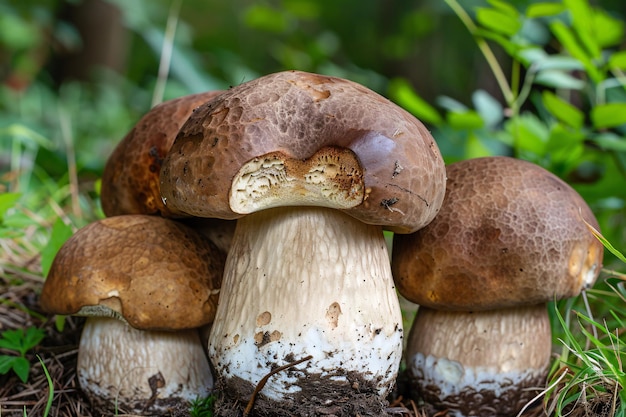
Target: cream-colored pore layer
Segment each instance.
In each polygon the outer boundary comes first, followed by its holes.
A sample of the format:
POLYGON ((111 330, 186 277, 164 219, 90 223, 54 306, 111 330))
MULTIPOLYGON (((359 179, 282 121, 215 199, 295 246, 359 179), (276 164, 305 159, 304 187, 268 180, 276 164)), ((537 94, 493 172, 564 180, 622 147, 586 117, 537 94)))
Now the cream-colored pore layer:
MULTIPOLYGON (((380 227, 364 224, 338 211, 324 208, 302 207, 272 209, 250 215, 239 221, 227 263, 217 315, 211 334, 209 350, 214 364, 223 377, 241 377, 254 385, 274 367, 312 354, 312 359, 295 368, 305 372, 325 375, 336 372, 357 371, 371 381, 382 375, 379 391, 385 394, 395 378, 401 354, 402 328, 400 310, 391 275, 386 244, 380 227)), ((296 378, 283 373, 272 378, 264 390, 265 394, 276 398, 295 389, 296 378)))

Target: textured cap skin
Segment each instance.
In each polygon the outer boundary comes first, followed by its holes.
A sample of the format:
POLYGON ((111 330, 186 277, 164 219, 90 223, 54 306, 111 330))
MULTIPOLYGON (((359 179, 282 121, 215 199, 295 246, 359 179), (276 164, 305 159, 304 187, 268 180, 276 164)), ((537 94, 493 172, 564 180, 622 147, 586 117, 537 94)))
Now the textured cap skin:
POLYGON ((134 328, 145 330, 172 330, 198 327, 213 322, 224 265, 225 257, 214 245, 190 228, 175 221, 155 216, 139 215, 126 215, 107 218, 93 223, 81 229, 64 244, 56 256, 44 285, 40 300, 41 307, 47 312, 66 315, 75 314, 86 306, 100 306, 110 316, 117 312, 134 328))
POLYGON ((220 90, 186 96, 161 103, 145 114, 114 150, 108 159, 103 172, 101 194, 102 207, 105 214, 111 216, 126 214, 159 214, 166 210, 161 199, 159 185, 159 175, 162 162, 170 148, 180 127, 187 119, 195 108, 219 94, 220 90))
MULTIPOLYGON (((163 164, 161 175, 161 191, 169 211, 175 214, 232 219, 241 217, 243 213, 234 211, 229 203, 231 184, 244 165, 251 162, 280 167, 274 177, 268 176, 267 183, 280 182, 280 176, 299 178, 314 171, 318 159, 330 161, 337 173, 335 186, 344 190, 348 198, 354 197, 353 207, 342 209, 348 214, 366 223, 381 225, 396 232, 409 233, 422 227, 434 217, 445 193, 445 167, 436 143, 421 122, 395 104, 361 85, 343 79, 295 71, 289 71, 269 75, 234 87, 197 109, 184 125, 163 164)), ((292 194, 309 192, 295 186, 292 194)), ((309 200, 298 205, 317 205, 309 200)), ((329 176, 329 171, 322 168, 324 175, 329 176)))
POLYGON ((593 213, 579 194, 563 181, 543 168, 528 162, 507 157, 488 157, 461 161, 448 166, 447 194, 439 213, 433 222, 423 229, 412 235, 394 237, 392 265, 397 286, 401 294, 412 302, 434 308, 456 310, 482 310, 537 303, 578 295, 582 289, 593 285, 601 269, 604 247, 592 234, 582 219, 597 229, 598 225, 593 213))

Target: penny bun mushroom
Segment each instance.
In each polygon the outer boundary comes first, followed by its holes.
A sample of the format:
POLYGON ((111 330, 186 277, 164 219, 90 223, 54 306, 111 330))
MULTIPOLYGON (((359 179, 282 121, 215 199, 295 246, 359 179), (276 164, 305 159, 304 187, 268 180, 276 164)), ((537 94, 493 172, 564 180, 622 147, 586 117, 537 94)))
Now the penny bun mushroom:
POLYGON ((196 107, 218 95, 221 90, 189 95, 167 101, 156 106, 146 113, 117 146, 106 162, 102 177, 101 196, 102 209, 107 217, 126 214, 156 214, 163 213, 165 208, 162 202, 159 187, 159 175, 162 162, 174 141, 179 129, 196 107))
POLYGON ((413 234, 394 236, 392 268, 399 292, 409 300, 420 305, 407 349, 407 367, 420 394, 437 407, 446 408, 454 416, 502 416, 516 414, 523 403, 533 398, 540 390, 531 391, 545 376, 550 357, 551 335, 545 329, 548 322, 546 302, 577 295, 594 284, 601 269, 604 248, 590 231, 587 224, 599 228, 595 217, 581 196, 555 175, 532 163, 507 157, 487 157, 456 162, 447 167, 447 191, 441 210, 429 225, 413 234), (458 340, 468 341, 461 350, 452 346, 458 340), (442 364, 455 372, 439 373, 442 364), (528 326, 537 326, 534 336, 529 334, 528 326), (458 373, 466 375, 461 379, 457 378, 458 373))
POLYGON ((64 244, 55 257, 41 294, 40 304, 45 311, 55 314, 87 316, 79 346, 77 373, 80 387, 98 409, 124 411, 136 414, 156 414, 209 393, 213 386, 213 376, 196 328, 211 323, 215 314, 225 255, 195 231, 175 221, 154 216, 128 215, 102 219, 81 229, 64 244))
POLYGON ((358 84, 343 79, 289 70, 267 76, 236 86, 197 109, 181 129, 161 170, 161 191, 168 210, 176 215, 238 219, 227 261, 217 314, 209 342, 209 353, 219 378, 218 384, 224 397, 218 408, 237 408, 250 397, 258 383, 274 369, 304 358, 310 359, 270 378, 256 398, 254 412, 302 415, 317 415, 331 412, 337 415, 382 414, 385 398, 395 383, 402 349, 402 323, 382 227, 407 234, 428 224, 438 211, 445 189, 445 166, 432 136, 418 120, 388 100, 358 84))

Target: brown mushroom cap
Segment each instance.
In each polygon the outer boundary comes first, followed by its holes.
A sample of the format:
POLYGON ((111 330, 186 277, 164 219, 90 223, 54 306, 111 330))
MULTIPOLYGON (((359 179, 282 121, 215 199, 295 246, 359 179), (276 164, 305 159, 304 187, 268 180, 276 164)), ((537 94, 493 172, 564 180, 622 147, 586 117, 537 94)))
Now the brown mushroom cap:
POLYGON ((164 102, 156 106, 143 116, 133 128, 117 146, 109 157, 105 166, 102 178, 101 198, 103 211, 108 216, 128 214, 157 214, 166 211, 160 196, 159 175, 162 162, 170 148, 180 127, 196 107, 218 95, 220 90, 190 95, 164 102))
POLYGON ((295 71, 289 71, 269 75, 237 86, 198 108, 183 126, 163 164, 161 175, 161 191, 169 211, 173 214, 234 219, 251 212, 281 205, 316 205, 337 208, 366 223, 381 225, 397 232, 407 233, 421 228, 434 217, 443 198, 445 183, 445 167, 437 146, 427 129, 410 114, 381 96, 358 84, 343 79, 295 71))
POLYGON ((93 223, 81 229, 64 244, 56 256, 42 290, 40 304, 45 311, 56 314, 108 315, 122 318, 135 328, 143 330, 173 330, 198 327, 212 322, 215 314, 225 257, 215 246, 192 229, 175 221, 155 216, 137 215, 127 215, 107 218, 93 223))
POLYGON ((543 168, 528 162, 506 157, 489 157, 461 161, 448 166, 447 193, 440 211, 433 222, 413 235, 394 236, 392 266, 398 289, 403 296, 418 304, 436 308, 455 310, 482 310, 537 303, 574 296, 594 283, 600 271, 603 257, 603 246, 592 234, 583 220, 598 229, 596 219, 588 206, 579 194, 563 181, 543 168))

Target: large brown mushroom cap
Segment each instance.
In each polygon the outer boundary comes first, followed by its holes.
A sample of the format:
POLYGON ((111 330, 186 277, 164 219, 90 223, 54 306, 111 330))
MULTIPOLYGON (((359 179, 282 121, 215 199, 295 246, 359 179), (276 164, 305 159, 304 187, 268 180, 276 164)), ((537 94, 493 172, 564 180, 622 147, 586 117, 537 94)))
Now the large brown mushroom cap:
POLYGON ((445 191, 445 168, 437 146, 427 129, 410 114, 381 96, 358 84, 343 79, 295 71, 289 71, 269 75, 237 86, 198 108, 183 126, 163 164, 161 175, 161 191, 169 211, 173 214, 234 219, 248 213, 280 205, 318 205, 340 209, 365 223, 381 225, 397 232, 409 233, 423 227, 435 216, 445 191))
POLYGON ((133 128, 116 147, 106 163, 102 179, 101 198, 103 211, 108 216, 128 214, 152 214, 167 213, 160 196, 159 175, 162 162, 174 141, 179 129, 196 107, 218 95, 221 91, 211 91, 182 97, 164 102, 156 106, 143 116, 133 128))
POLYGON ((121 317, 135 328, 143 330, 169 330, 195 328, 211 322, 215 314, 225 257, 215 246, 192 229, 175 221, 154 216, 136 215, 127 215, 108 218, 93 223, 81 229, 64 244, 56 256, 42 290, 40 302, 43 309, 51 313, 68 315, 73 314, 96 315, 101 312, 105 315, 121 317))
POLYGON ((598 229, 597 221, 585 201, 566 183, 541 167, 528 162, 506 157, 489 157, 462 161, 448 166, 447 193, 440 211, 433 222, 413 235, 395 236, 392 260, 395 279, 400 293, 413 302, 433 308, 460 310, 483 310, 538 303, 578 295, 582 289, 592 286, 600 272, 603 255, 603 246, 592 234, 583 220, 598 229))

